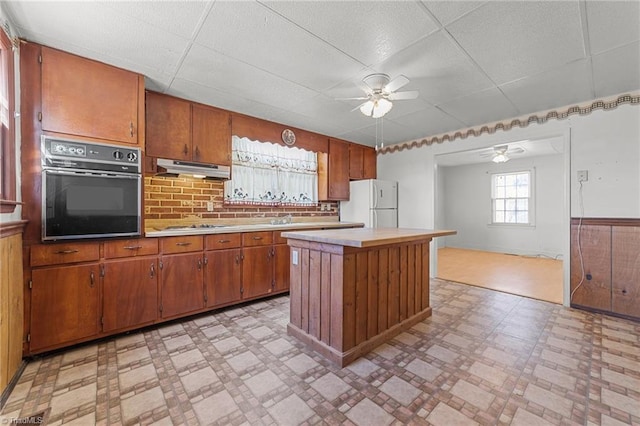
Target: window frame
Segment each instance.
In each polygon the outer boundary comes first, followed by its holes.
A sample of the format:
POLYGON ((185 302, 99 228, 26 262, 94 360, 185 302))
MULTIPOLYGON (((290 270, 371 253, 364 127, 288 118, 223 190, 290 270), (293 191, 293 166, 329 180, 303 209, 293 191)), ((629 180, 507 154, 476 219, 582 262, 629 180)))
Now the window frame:
MULTIPOLYGON (((492 227, 535 228, 535 168, 530 169, 521 169, 519 170, 491 173, 490 178, 490 215, 489 226, 492 227), (502 176, 523 174, 526 173, 529 175, 529 194, 527 198, 528 202, 527 208, 528 216, 528 223, 499 222, 495 222, 495 202, 496 198, 494 193, 495 185, 495 180, 497 176, 502 176)), ((519 199, 524 197, 515 197, 519 199)))
POLYGON ((0 123, 0 160, 3 164, 0 164, 0 213, 13 213, 18 203, 16 200, 16 162, 15 155, 16 151, 15 130, 15 61, 12 41, 3 29, 0 32, 0 66, 4 71, 0 73, 0 90, 6 91, 7 101, 7 123, 0 123))

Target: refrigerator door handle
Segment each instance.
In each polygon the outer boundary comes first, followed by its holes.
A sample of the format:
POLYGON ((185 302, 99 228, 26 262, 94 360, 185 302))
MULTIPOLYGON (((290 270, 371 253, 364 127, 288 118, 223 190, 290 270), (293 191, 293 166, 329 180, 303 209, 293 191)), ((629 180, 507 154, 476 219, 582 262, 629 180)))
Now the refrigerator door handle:
MULTIPOLYGON (((374 209, 378 207, 378 199, 379 201, 378 194, 378 188, 375 182, 372 182, 372 204, 371 208, 375 208, 374 209)), ((382 190, 380 190, 380 197, 382 194, 382 190)))
POLYGON ((378 226, 378 213, 376 210, 372 210, 372 228, 377 228, 378 226))

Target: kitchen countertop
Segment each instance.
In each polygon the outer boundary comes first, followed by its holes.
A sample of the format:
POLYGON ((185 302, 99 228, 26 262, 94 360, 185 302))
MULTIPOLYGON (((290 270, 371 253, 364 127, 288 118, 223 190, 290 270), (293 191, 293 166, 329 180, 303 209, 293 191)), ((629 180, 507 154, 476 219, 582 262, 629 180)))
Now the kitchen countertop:
POLYGON ((145 230, 145 237, 159 237, 176 236, 195 235, 218 234, 246 232, 271 231, 294 230, 298 230, 321 228, 333 228, 337 229, 344 228, 354 228, 363 227, 364 223, 351 222, 325 221, 327 222, 296 222, 285 224, 274 224, 262 223, 227 225, 214 225, 214 227, 199 228, 199 227, 192 228, 187 225, 183 228, 163 229, 153 228, 145 230))
POLYGON ((455 235, 458 231, 448 230, 414 229, 410 228, 358 228, 356 229, 344 229, 339 231, 331 230, 298 231, 284 232, 282 237, 291 239, 322 243, 359 248, 370 247, 387 244, 393 244, 427 238, 455 235))

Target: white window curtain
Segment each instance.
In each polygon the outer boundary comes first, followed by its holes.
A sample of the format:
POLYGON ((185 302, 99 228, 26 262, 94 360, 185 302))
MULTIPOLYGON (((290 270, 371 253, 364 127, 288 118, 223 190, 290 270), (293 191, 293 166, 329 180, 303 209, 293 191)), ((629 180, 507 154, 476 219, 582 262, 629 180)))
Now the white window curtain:
POLYGON ((225 182, 225 203, 241 205, 288 206, 307 206, 316 205, 318 200, 317 189, 317 157, 316 153, 293 147, 289 147, 267 142, 253 141, 247 138, 241 138, 234 135, 232 139, 232 180, 225 182))

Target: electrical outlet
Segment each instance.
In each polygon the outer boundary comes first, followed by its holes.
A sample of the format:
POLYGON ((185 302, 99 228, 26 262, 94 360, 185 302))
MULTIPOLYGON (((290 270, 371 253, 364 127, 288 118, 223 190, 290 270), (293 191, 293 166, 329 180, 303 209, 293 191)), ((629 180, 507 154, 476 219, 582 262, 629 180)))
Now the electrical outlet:
POLYGON ((214 209, 214 203, 210 201, 209 200, 206 204, 207 206, 207 210, 208 212, 212 212, 214 209))
POLYGON ((588 171, 586 170, 581 170, 577 171, 577 178, 578 182, 584 182, 588 181, 588 171))

